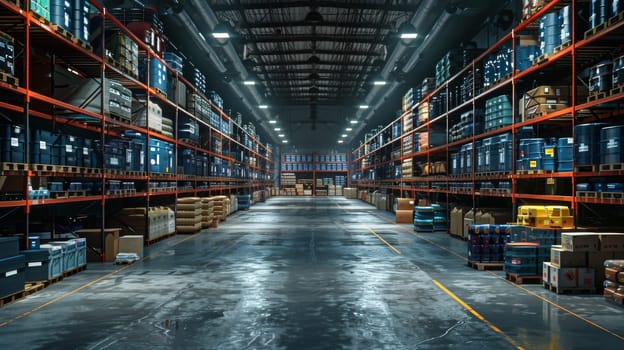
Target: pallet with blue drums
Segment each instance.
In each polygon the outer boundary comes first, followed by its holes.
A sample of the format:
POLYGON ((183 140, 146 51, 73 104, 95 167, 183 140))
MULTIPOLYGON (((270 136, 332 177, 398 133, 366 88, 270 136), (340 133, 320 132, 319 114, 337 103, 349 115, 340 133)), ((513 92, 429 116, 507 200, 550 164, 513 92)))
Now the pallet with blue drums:
POLYGON ((469 260, 467 264, 468 266, 472 268, 480 271, 491 270, 502 270, 504 266, 504 262, 485 262, 471 261, 469 260))

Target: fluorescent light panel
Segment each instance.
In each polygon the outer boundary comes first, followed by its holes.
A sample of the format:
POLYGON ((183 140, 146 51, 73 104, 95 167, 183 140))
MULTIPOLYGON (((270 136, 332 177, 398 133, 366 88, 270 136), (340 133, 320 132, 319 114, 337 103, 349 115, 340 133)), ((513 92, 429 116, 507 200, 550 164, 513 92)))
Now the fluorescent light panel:
POLYGON ((377 86, 381 86, 386 85, 386 81, 374 81, 373 84, 377 86))
POLYGON ((417 33, 401 33, 400 38, 403 39, 416 39, 418 35, 417 33))
POLYGON ((213 32, 212 34, 213 38, 218 39, 229 39, 230 37, 229 33, 225 32, 213 32))
POLYGON ((268 109, 268 105, 265 105, 263 104, 258 106, 260 107, 258 108, 263 109, 268 109))
POLYGON ((277 122, 277 120, 270 120, 269 123, 272 124, 276 124, 277 122))
POLYGON ((248 81, 244 81, 243 84, 246 85, 255 85, 255 81, 247 80, 248 81))
POLYGON ((368 109, 369 107, 369 105, 359 105, 359 108, 362 109, 368 109))

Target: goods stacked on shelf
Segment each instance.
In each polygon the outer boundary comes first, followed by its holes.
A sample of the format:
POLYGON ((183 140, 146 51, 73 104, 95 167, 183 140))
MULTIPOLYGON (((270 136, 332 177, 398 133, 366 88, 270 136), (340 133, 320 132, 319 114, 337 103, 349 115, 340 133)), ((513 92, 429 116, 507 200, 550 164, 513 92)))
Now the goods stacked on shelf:
POLYGON ((513 118, 513 110, 511 101, 508 95, 501 95, 487 100, 485 105, 484 126, 484 130, 487 131, 493 130, 512 124, 513 118))
POLYGON ((215 219, 214 214, 214 199, 211 197, 201 197, 201 204, 202 218, 201 225, 203 229, 210 227, 215 219))
POLYGON ((574 218, 571 214, 569 208, 566 206, 559 206, 526 205, 518 207, 517 224, 521 225, 525 225, 538 228, 570 228, 574 226, 574 218))
POLYGON ((0 31, 0 73, 6 73, 12 76, 14 75, 14 38, 9 35, 4 33, 0 31))
POLYGON ((131 208, 123 208, 119 214, 115 218, 114 223, 123 229, 120 235, 143 235, 146 241, 150 242, 171 234, 175 233, 175 219, 174 212, 170 209, 166 207, 135 207, 131 208))
POLYGON ((604 263, 604 296, 606 300, 612 301, 620 305, 624 305, 624 260, 606 260, 604 263))
POLYGON ((0 237, 0 297, 8 296, 24 290, 24 285, 26 276, 25 272, 26 264, 25 256, 19 253, 19 241, 17 237, 0 237))
POLYGON ((518 104, 519 108, 520 121, 525 121, 551 113, 565 108, 569 105, 570 97, 570 89, 566 86, 553 86, 543 85, 545 86, 540 86, 524 93, 518 104))
POLYGON ((190 234, 198 233, 202 227, 202 215, 201 198, 197 197, 189 197, 185 198, 178 198, 176 205, 176 229, 178 233, 192 233, 190 234))
POLYGON ((486 89, 491 87, 500 81, 505 79, 512 73, 513 59, 513 51, 509 44, 504 44, 492 53, 488 55, 484 62, 483 67, 484 74, 483 83, 483 87, 486 89))

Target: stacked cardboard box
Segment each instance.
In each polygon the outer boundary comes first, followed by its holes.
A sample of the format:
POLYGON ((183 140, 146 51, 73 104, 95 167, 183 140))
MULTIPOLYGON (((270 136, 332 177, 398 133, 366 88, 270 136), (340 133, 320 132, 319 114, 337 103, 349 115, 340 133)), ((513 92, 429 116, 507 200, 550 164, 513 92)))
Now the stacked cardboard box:
POLYGON ((562 232, 561 237, 561 245, 551 247, 550 262, 544 263, 543 276, 543 282, 559 292, 576 289, 592 289, 601 287, 604 278, 603 274, 605 261, 616 259, 624 259, 624 234, 619 233, 571 232, 562 232))
POLYGON ((214 202, 213 211, 213 215, 215 220, 220 221, 224 221, 228 215, 230 206, 230 201, 229 197, 225 196, 212 196, 214 202))
POLYGON ((398 198, 397 201, 396 220, 395 220, 397 224, 401 223, 402 224, 413 224, 414 214, 414 200, 411 198, 398 198))
POLYGON ((202 228, 206 228, 210 227, 213 223, 214 219, 213 211, 214 205, 214 201, 212 197, 205 197, 201 198, 202 220, 202 228))
POLYGON ((566 86, 540 86, 528 91, 527 91, 519 101, 519 113, 521 117, 521 121, 529 120, 542 115, 545 113, 549 113, 566 108, 568 106, 570 99, 570 89, 566 86))
POLYGON ((343 186, 341 185, 336 185, 335 188, 335 195, 338 196, 343 196, 343 186))
POLYGON ((343 189, 344 195, 344 197, 348 199, 358 199, 358 192, 357 188, 345 188, 343 189))
POLYGON ((186 198, 178 198, 177 202, 176 221, 176 226, 178 233, 198 233, 202 227, 202 214, 201 199, 198 197, 188 197, 186 198))
POLYGON ((151 241, 175 232, 175 228, 174 217, 172 218, 173 211, 166 207, 134 207, 132 208, 123 208, 116 218, 117 224, 123 229, 120 235, 143 235, 147 241, 151 241), (173 220, 174 225, 171 225, 173 220))
POLYGON ((119 238, 119 253, 131 253, 136 254, 139 258, 143 257, 144 236, 140 235, 127 235, 119 238))

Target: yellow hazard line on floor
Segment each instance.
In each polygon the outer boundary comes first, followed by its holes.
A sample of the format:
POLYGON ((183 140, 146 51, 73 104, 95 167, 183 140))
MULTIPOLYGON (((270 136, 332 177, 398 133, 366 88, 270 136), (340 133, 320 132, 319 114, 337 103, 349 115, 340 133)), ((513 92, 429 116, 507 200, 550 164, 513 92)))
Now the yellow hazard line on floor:
POLYGON ((369 226, 365 226, 369 231, 370 232, 374 235, 381 241, 386 244, 389 248, 395 252, 396 254, 401 255, 401 252, 396 248, 388 242, 370 227, 369 226))
MULTIPOLYGON (((537 298, 540 300, 549 304, 592 326, 597 328, 619 339, 624 341, 624 336, 616 333, 588 319, 557 303, 542 296, 506 279, 505 277, 488 270, 487 272, 499 279, 500 279, 521 290, 528 294, 537 298)), ((433 241, 421 235, 404 228, 405 227, 398 226, 400 230, 417 237, 455 256, 464 261, 468 261, 467 258, 445 247, 440 245, 433 241)), ((395 224, 392 221, 380 215, 373 213, 373 215, 387 222, 395 224)))
POLYGON ((167 246, 153 254, 146 256, 132 264, 129 264, 108 273, 82 285, 55 298, 8 320, 0 323, 0 328, 4 327, 19 320, 45 308, 58 302, 82 290, 92 286, 97 283, 121 272, 142 261, 158 256, 164 249, 168 249, 200 235, 192 235, 171 245, 167 246))
POLYGON ((525 349, 502 331, 502 330, 486 319, 469 305, 461 299, 455 294, 443 285, 437 280, 433 280, 434 284, 448 295, 455 301, 463 307, 479 320, 486 324, 490 329, 499 334, 508 342, 519 350, 523 350, 525 349))

